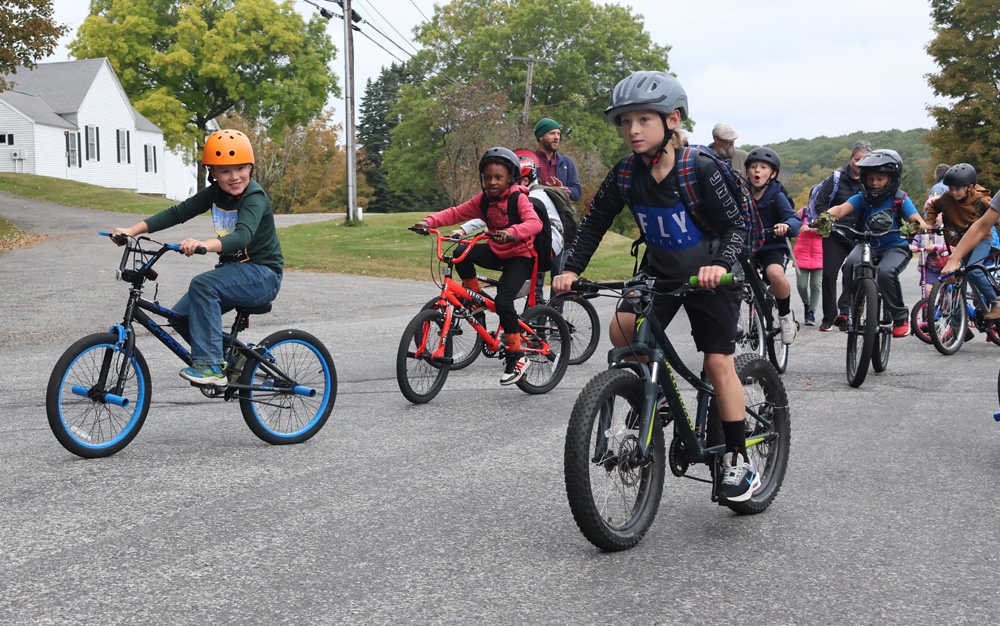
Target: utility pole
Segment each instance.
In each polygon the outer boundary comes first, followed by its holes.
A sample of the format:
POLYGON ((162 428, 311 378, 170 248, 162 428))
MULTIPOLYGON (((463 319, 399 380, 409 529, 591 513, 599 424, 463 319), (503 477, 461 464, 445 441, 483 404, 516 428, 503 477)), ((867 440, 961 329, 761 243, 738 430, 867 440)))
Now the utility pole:
POLYGON ((353 40, 353 28, 352 18, 355 14, 351 7, 351 0, 343 0, 342 7, 344 11, 345 53, 345 93, 346 111, 345 134, 347 165, 347 199, 348 219, 352 221, 363 221, 362 211, 357 202, 356 173, 356 151, 354 121, 354 86, 353 57, 354 53, 353 40))
POLYGON ((520 60, 528 62, 528 67, 526 81, 526 91, 524 107, 522 124, 528 124, 531 97, 532 91, 533 67, 534 63, 538 62, 551 63, 555 61, 551 59, 544 59, 533 57, 529 57, 509 56, 508 60, 520 60))

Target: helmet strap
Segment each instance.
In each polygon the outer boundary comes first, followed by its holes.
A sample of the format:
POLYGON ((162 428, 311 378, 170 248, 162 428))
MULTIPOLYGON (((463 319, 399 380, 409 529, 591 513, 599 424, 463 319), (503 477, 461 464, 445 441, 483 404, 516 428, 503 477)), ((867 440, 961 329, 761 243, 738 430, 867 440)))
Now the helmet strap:
POLYGON ((669 128, 666 117, 663 113, 659 113, 664 126, 664 139, 661 145, 653 159, 651 165, 655 166, 658 162, 664 151, 669 144, 675 131, 669 128))

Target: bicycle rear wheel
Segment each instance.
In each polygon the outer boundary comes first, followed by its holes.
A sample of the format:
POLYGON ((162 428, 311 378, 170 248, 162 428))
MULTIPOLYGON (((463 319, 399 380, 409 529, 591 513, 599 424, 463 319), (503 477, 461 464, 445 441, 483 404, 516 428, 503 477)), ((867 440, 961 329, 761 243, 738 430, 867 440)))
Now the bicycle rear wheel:
POLYGON ((573 516, 580 530, 592 544, 604 551, 620 551, 633 547, 642 539, 655 518, 662 492, 665 473, 664 431, 656 422, 652 426, 652 460, 643 466, 633 462, 630 457, 639 444, 638 415, 643 399, 642 380, 628 370, 606 370, 594 377, 582 390, 574 405, 567 431, 564 452, 564 470, 567 495, 573 516))
POLYGON ((730 509, 739 514, 754 514, 763 512, 772 502, 780 489, 786 472, 789 455, 790 435, 790 418, 786 391, 776 370, 767 361, 751 355, 742 355, 736 359, 735 367, 744 390, 745 404, 748 410, 744 420, 746 432, 748 458, 761 475, 761 485, 747 501, 726 504, 730 509), (750 411, 769 422, 769 426, 752 415, 750 411), (764 437, 768 437, 768 441, 759 441, 764 437))
POLYGON ((764 358, 766 341, 762 315, 758 306, 752 290, 749 284, 744 283, 742 289, 738 323, 742 333, 737 340, 735 355, 746 354, 753 354, 764 358))
POLYGON ((548 392, 560 382, 566 371, 572 346, 572 341, 567 323, 557 311, 549 306, 536 306, 525 312, 521 318, 536 334, 523 333, 524 342, 523 346, 530 364, 516 385, 523 391, 530 394, 540 394, 548 392), (548 349, 548 354, 541 354, 546 345, 548 349))
MULTIPOLYGON (((465 368, 476 360, 482 351, 485 342, 468 321, 454 316, 449 334, 449 338, 452 344, 452 357, 451 370, 459 370, 465 368)), ((434 298, 424 305, 421 310, 428 310, 435 309, 440 298, 434 298)))
POLYGON ((938 282, 934 286, 929 297, 932 317, 932 322, 929 327, 929 333, 935 347, 941 354, 952 355, 960 349, 966 339, 966 327, 968 319, 968 312, 966 307, 964 283, 950 283, 938 282))
POLYGON ((930 314, 933 308, 929 306, 929 298, 925 297, 917 301, 911 312, 911 332, 921 341, 928 344, 934 344, 930 334, 930 314))
MULTIPOLYGON (((410 401, 416 404, 425 403, 434 398, 444 385, 450 370, 450 363, 432 360, 432 356, 442 340, 444 315, 437 310, 425 310, 418 313, 408 324, 401 339, 397 353, 396 368, 397 382, 402 393, 410 401)), ((451 341, 446 341, 443 355, 449 360, 452 352, 451 341)))
POLYGON ((872 357, 872 366, 875 372, 879 373, 884 372, 887 368, 889 358, 892 334, 893 321, 887 308, 884 299, 880 298, 878 306, 878 318, 879 322, 877 331, 875 335, 874 345, 872 357))
POLYGON ((850 319, 848 325, 847 356, 847 379, 850 386, 859 387, 865 380, 872 357, 877 329, 877 306, 878 292, 874 279, 867 277, 855 280, 850 302, 850 319))
POLYGON ((287 378, 276 376, 259 361, 247 359, 239 378, 239 384, 269 387, 275 391, 239 389, 239 399, 241 412, 248 427, 261 440, 274 445, 301 443, 311 438, 321 430, 330 416, 337 395, 337 375, 332 357, 324 344, 311 334, 299 330, 290 329, 278 331, 264 338, 258 346, 266 350, 264 359, 285 374, 287 378), (293 392, 293 385, 304 392, 298 393, 293 392), (312 390, 310 396, 304 389, 312 390))
POLYGON ((556 296, 547 303, 562 315, 567 323, 572 341, 568 365, 578 365, 587 361, 595 352, 600 339, 600 320, 595 308, 589 300, 572 291, 556 296))
POLYGON ((98 333, 81 338, 66 350, 55 365, 48 382, 46 394, 46 409, 49 425, 56 438, 68 451, 85 458, 96 458, 109 456, 121 450, 135 438, 144 423, 150 405, 151 391, 151 379, 149 367, 140 351, 134 347, 122 379, 120 375, 124 352, 116 348, 118 334, 98 333), (119 380, 123 384, 120 394, 111 398, 105 395, 114 392, 119 380), (103 387, 98 385, 103 367, 107 373, 103 387))

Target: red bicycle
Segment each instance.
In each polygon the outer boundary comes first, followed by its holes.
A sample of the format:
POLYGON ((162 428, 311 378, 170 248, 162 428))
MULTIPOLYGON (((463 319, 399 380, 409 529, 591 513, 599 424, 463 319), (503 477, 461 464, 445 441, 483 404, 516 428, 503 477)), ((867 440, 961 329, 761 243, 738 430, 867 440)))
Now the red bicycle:
MULTIPOLYGON (((396 370, 399 387, 404 396, 413 403, 427 403, 440 392, 452 367, 455 343, 464 343, 463 336, 470 332, 482 339, 484 355, 504 360, 506 355, 502 332, 499 326, 492 332, 486 328, 485 312, 496 312, 493 300, 478 293, 470 292, 452 278, 453 266, 465 259, 475 244, 492 236, 488 234, 481 234, 469 239, 445 237, 437 229, 422 229, 411 227, 412 231, 422 234, 433 234, 437 237, 436 256, 444 264, 441 294, 433 307, 421 310, 408 324, 401 339, 397 355, 396 370), (441 249, 445 242, 466 243, 465 248, 456 256, 446 255, 441 249)), ((529 394, 545 394, 559 383, 566 371, 571 350, 571 333, 566 322, 556 309, 548 306, 534 306, 520 315, 519 323, 524 340, 521 345, 531 363, 524 375, 515 385, 529 394)))

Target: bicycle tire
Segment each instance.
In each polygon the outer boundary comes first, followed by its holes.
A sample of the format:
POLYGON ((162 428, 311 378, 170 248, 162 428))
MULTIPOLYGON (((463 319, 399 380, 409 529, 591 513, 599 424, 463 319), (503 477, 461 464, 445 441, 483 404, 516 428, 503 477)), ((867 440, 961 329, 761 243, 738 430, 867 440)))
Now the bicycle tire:
POLYGON ((567 369, 572 343, 568 324, 556 310, 546 304, 530 308, 520 317, 536 334, 523 333, 524 348, 530 364, 516 384, 523 391, 532 395, 546 393, 555 387, 562 379, 567 369), (550 354, 546 355, 533 351, 542 349, 541 341, 549 346, 550 354))
POLYGON ((986 334, 988 340, 996 345, 1000 345, 1000 333, 997 328, 997 322, 993 322, 987 327, 986 334))
POLYGON ((114 348, 119 339, 117 334, 99 333, 86 336, 75 342, 60 356, 49 378, 46 394, 46 412, 50 428, 61 445, 72 453, 85 458, 107 457, 123 449, 134 439, 144 424, 151 401, 151 379, 149 367, 140 351, 134 347, 121 396, 130 401, 126 407, 74 394, 73 386, 93 389, 98 380, 103 361, 109 350, 113 352, 104 392, 116 387, 123 352, 114 348))
MULTIPOLYGON (((436 310, 420 311, 408 324, 400 341, 396 363, 397 383, 404 396, 412 403, 419 404, 428 402, 438 394, 446 381, 451 366, 446 363, 431 363, 424 355, 432 353, 440 340, 444 318, 443 314, 436 310), (421 357, 409 356, 419 352, 421 357)), ((446 341, 444 356, 451 358, 451 343, 446 341)))
POLYGON ((572 343, 568 365, 578 365, 587 361, 595 352, 599 343, 601 334, 599 317, 595 308, 589 300, 571 292, 555 295, 547 304, 557 310, 566 321, 568 325, 572 343))
POLYGON ((285 329, 267 336, 257 346, 266 349, 266 358, 300 387, 306 387, 316 391, 313 397, 290 393, 288 382, 276 378, 259 361, 247 359, 239 378, 239 383, 245 385, 260 385, 277 388, 284 391, 258 391, 246 389, 239 389, 239 403, 245 423, 257 437, 271 445, 284 445, 304 442, 319 433, 329 418, 337 396, 337 376, 332 356, 322 342, 312 335, 301 330, 285 329))
POLYGON ((644 466, 633 467, 626 463, 629 454, 638 444, 638 431, 627 427, 633 426, 643 399, 642 380, 629 370, 614 369, 601 372, 582 389, 574 405, 567 430, 564 452, 564 474, 568 500, 575 522, 587 540, 600 549, 609 552, 625 550, 635 546, 645 535, 655 518, 662 493, 666 466, 663 429, 654 421, 652 432, 652 461, 644 466), (607 441, 607 432, 615 433, 612 441, 607 441), (610 445, 603 449, 602 440, 610 445))
POLYGON ((739 326, 743 331, 736 344, 736 355, 745 354, 753 354, 760 357, 766 357, 766 345, 765 332, 763 324, 764 319, 752 290, 749 284, 744 283, 742 288, 741 299, 738 321, 739 326))
POLYGON ((743 387, 746 405, 772 423, 769 427, 747 414, 744 420, 748 441, 766 434, 777 433, 770 441, 748 446, 747 455, 761 476, 761 485, 747 501, 727 503, 728 508, 739 514, 759 514, 768 508, 780 490, 787 469, 790 441, 790 418, 787 395, 779 374, 768 361, 749 355, 741 355, 735 362, 736 371, 743 387))
POLYGON ((911 332, 921 341, 928 344, 934 344, 929 332, 929 313, 932 308, 928 306, 929 302, 929 297, 924 297, 917 301, 912 310, 910 318, 911 326, 911 332))
POLYGON ((851 293, 850 308, 851 319, 848 325, 849 330, 847 344, 847 379, 850 386, 859 387, 865 380, 871 361, 877 327, 877 306, 878 292, 874 279, 867 277, 857 279, 851 293))
POLYGON ((882 373, 887 369, 891 346, 893 321, 891 315, 886 306, 885 300, 879 297, 878 314, 879 324, 875 336, 875 340, 872 357, 872 367, 876 373, 882 373))
MULTIPOLYGON (((465 368, 475 361, 482 352, 485 341, 471 326, 468 321, 453 317, 449 338, 452 344, 452 363, 450 369, 453 371, 465 368)), ((436 309, 439 298, 435 297, 424 305, 421 310, 427 310, 436 309)))
POLYGON ((951 355, 956 353, 965 342, 968 314, 965 298, 964 283, 950 283, 938 282, 934 286, 929 297, 933 322, 929 327, 929 332, 934 346, 942 355, 951 355))
POLYGON ((777 326, 767 332, 767 355, 769 360, 780 374, 784 374, 787 369, 790 347, 781 340, 780 325, 776 304, 776 301, 772 308, 772 317, 773 323, 777 326))

